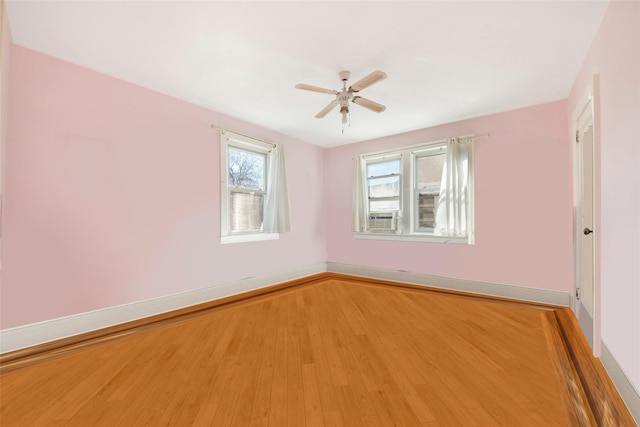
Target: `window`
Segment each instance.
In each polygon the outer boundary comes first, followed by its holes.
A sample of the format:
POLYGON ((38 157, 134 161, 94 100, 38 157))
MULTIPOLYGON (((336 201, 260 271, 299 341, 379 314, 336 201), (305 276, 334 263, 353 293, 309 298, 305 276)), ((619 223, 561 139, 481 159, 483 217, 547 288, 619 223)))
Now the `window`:
POLYGON ((367 179, 369 212, 381 212, 398 211, 400 208, 400 158, 392 160, 385 160, 369 163, 367 165, 367 179))
POLYGON ((288 197, 286 193, 286 181, 284 177, 284 156, 280 147, 224 130, 221 134, 221 243, 228 243, 259 240, 277 239, 280 232, 288 231, 288 197), (283 216, 286 224, 282 224, 283 216))
POLYGON ((367 154, 356 158, 354 197, 354 234, 357 238, 405 240, 416 240, 444 242, 473 243, 473 203, 472 168, 473 159, 472 138, 453 138, 387 152, 367 154))
POLYGON ((266 193, 266 182, 267 154, 239 148, 228 146, 228 180, 229 202, 229 222, 230 232, 256 232, 262 229, 264 214, 264 204, 266 193))
POLYGON ((414 154, 414 192, 415 198, 414 203, 415 231, 429 233, 433 234, 435 230, 436 217, 436 213, 440 198, 441 184, 443 171, 446 158, 446 147, 439 145, 414 154))

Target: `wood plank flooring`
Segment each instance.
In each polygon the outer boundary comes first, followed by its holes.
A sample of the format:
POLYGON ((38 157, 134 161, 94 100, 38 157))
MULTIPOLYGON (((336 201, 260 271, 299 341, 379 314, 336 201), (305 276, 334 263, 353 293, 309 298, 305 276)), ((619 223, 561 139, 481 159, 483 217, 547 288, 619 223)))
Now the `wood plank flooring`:
POLYGON ((187 319, 136 333, 3 373, 0 377, 0 423, 3 427, 74 426, 336 426, 465 426, 573 426, 575 419, 567 409, 563 379, 557 375, 559 362, 549 354, 553 347, 543 321, 546 310, 530 305, 497 302, 451 294, 333 279, 280 291, 209 310, 187 319))

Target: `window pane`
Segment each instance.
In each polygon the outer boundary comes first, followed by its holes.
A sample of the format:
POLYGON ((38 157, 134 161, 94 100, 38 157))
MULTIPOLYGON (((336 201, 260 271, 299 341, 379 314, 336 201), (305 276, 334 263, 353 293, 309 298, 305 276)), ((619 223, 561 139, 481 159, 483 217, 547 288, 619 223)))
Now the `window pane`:
POLYGON ((261 153, 257 153, 240 149, 233 147, 229 147, 229 157, 228 161, 229 167, 229 186, 238 188, 242 188, 258 190, 265 190, 265 171, 266 155, 261 153))
POLYGON ((369 201, 369 212, 394 211, 398 211, 400 207, 399 204, 399 198, 394 199, 372 200, 369 201))
POLYGON ((230 228, 232 232, 256 231, 260 231, 262 226, 264 209, 264 194, 258 194, 235 192, 230 192, 230 228))
POLYGON ((437 205, 439 198, 437 194, 420 194, 418 197, 419 206, 418 204, 418 228, 423 229, 433 229, 435 226, 435 214, 437 205))
POLYGON ((416 178, 417 188, 421 190, 425 190, 428 192, 434 192, 438 193, 440 189, 442 174, 446 158, 446 154, 441 154, 432 156, 418 157, 416 160, 416 178))
POLYGON ((367 164, 367 177, 381 176, 400 173, 400 159, 394 159, 394 160, 372 163, 367 164))
POLYGON ((400 159, 367 164, 367 179, 369 203, 369 212, 399 211, 400 207, 400 200, 399 196, 400 190, 400 159), (383 178, 372 178, 376 176, 384 176, 383 178), (395 174, 395 176, 385 176, 385 175, 395 174))
POLYGON ((433 231, 435 224, 435 214, 439 198, 442 175, 443 170, 446 159, 445 153, 436 155, 419 157, 416 158, 416 184, 418 201, 417 212, 417 228, 423 231, 433 231))
POLYGON ((369 193, 369 198, 391 197, 395 197, 399 196, 399 176, 393 176, 391 177, 368 179, 369 193))

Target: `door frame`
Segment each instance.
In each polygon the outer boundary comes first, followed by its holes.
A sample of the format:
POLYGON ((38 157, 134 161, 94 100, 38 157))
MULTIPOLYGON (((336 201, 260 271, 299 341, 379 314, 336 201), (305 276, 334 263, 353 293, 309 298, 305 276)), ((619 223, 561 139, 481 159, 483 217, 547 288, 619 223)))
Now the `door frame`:
POLYGON ((586 110, 591 107, 591 112, 593 131, 593 247, 593 323, 592 331, 583 331, 586 335, 591 335, 592 348, 594 356, 600 357, 601 351, 601 279, 600 281, 601 238, 600 210, 601 204, 600 181, 600 154, 601 150, 600 127, 599 74, 595 74, 588 88, 573 112, 571 133, 572 147, 573 193, 573 269, 574 273, 572 303, 572 309, 578 318, 580 314, 580 301, 577 295, 579 286, 578 281, 578 269, 580 265, 582 230, 578 230, 580 218, 582 211, 577 211, 576 207, 581 189, 581 181, 583 174, 581 160, 582 154, 577 151, 583 147, 576 142, 579 130, 579 120, 586 110))

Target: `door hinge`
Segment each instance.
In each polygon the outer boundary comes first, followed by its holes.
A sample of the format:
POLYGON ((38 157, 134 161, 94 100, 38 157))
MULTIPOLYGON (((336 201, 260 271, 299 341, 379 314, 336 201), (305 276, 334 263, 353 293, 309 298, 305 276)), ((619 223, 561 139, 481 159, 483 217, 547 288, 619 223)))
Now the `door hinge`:
POLYGON ((575 297, 578 299, 580 299, 580 290, 581 289, 577 288, 575 290, 575 297))
POLYGON ((576 133, 576 142, 578 143, 580 142, 579 137, 579 130, 577 130, 576 133))

